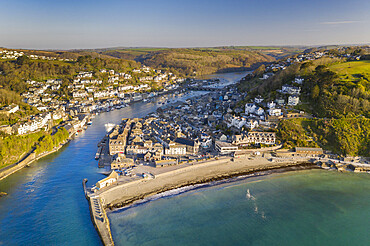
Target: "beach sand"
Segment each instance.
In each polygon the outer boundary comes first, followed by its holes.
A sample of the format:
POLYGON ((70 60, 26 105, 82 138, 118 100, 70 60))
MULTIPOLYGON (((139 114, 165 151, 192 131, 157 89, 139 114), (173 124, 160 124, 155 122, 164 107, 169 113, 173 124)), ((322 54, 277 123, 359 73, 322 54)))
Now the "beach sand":
POLYGON ((296 160, 286 160, 283 162, 272 162, 263 157, 250 158, 243 157, 232 162, 229 158, 211 161, 204 163, 185 167, 154 175, 155 179, 141 179, 126 183, 114 185, 103 191, 99 192, 99 196, 102 198, 103 206, 111 209, 124 207, 134 202, 159 193, 186 186, 214 181, 243 175, 255 172, 285 168, 289 167, 294 168, 312 168, 314 165, 305 160, 297 162, 296 160))

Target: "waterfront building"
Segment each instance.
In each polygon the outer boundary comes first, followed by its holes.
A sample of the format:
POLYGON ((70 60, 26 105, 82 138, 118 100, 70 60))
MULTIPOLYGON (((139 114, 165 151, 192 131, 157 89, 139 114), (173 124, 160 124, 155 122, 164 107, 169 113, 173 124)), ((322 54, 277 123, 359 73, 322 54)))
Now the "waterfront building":
POLYGON ((168 145, 169 147, 165 149, 165 154, 168 155, 186 155, 186 150, 187 146, 183 144, 181 144, 174 142, 170 142, 168 145))
POLYGON ((323 154, 323 150, 322 148, 318 148, 302 147, 295 147, 295 152, 299 154, 310 155, 316 155, 323 154))
POLYGON ((276 138, 275 133, 273 132, 258 132, 254 131, 256 132, 248 132, 247 134, 235 135, 232 136, 232 143, 235 145, 240 145, 259 144, 268 144, 270 145, 275 144, 276 138))
POLYGON ((159 160, 154 162, 154 164, 156 168, 159 167, 163 167, 173 165, 177 165, 178 163, 177 159, 170 159, 168 160, 159 160))
POLYGON ((105 187, 107 187, 111 185, 117 181, 119 176, 117 172, 113 171, 112 171, 109 176, 101 180, 96 183, 96 187, 99 189, 101 189, 105 187))
POLYGON ((221 154, 227 154, 232 153, 238 150, 238 147, 229 143, 220 141, 215 141, 215 147, 217 151, 221 154))
POLYGON ((174 141, 179 144, 181 145, 185 145, 186 147, 186 153, 189 154, 197 154, 199 150, 200 143, 197 141, 191 139, 185 138, 176 138, 174 141))
POLYGON ((130 167, 134 165, 134 160, 131 158, 125 158, 127 157, 123 154, 119 154, 115 155, 114 159, 111 163, 111 170, 119 170, 125 168, 130 167))

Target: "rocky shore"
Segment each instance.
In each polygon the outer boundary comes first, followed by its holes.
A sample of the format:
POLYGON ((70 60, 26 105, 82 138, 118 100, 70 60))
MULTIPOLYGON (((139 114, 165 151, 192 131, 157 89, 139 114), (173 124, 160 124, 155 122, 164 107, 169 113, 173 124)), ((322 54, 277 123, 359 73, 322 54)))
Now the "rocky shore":
POLYGON ((359 173, 363 172, 366 173, 370 173, 370 166, 366 166, 358 164, 351 164, 335 163, 330 161, 328 162, 323 162, 319 161, 314 164, 316 164, 320 167, 324 169, 329 169, 336 170, 340 172, 354 172, 359 173))

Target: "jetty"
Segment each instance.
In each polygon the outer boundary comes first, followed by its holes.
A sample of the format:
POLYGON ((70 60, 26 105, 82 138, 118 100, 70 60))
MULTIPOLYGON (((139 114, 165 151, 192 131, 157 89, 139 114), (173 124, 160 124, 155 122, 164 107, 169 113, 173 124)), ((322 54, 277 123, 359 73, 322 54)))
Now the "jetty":
POLYGON ((85 195, 86 198, 89 204, 90 213, 91 219, 102 241, 105 246, 114 246, 114 242, 113 241, 108 218, 104 208, 103 208, 101 199, 99 196, 91 194, 87 189, 86 187, 87 179, 83 179, 83 187, 85 195))

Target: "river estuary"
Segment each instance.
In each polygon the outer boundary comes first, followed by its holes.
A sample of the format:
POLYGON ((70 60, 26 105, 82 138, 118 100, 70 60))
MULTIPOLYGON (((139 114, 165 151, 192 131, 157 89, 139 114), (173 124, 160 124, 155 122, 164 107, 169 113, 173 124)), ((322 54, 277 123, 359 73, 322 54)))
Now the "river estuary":
MULTIPOLYGON (((370 213, 370 179, 368 174, 344 173, 322 170, 307 170, 247 179, 242 181, 207 187, 172 196, 166 197, 124 210, 109 213, 113 237, 117 245, 313 245, 370 245, 370 213)), ((142 117, 156 110, 160 105, 154 102, 150 103, 139 102, 123 109, 97 115, 91 126, 59 151, 44 158, 0 181, 0 190, 9 194, 0 199, 0 245, 103 245, 90 219, 89 208, 82 189, 82 179, 88 178, 88 186, 105 177, 97 166, 97 162, 94 158, 98 143, 105 134, 104 123, 119 123, 123 117, 142 117)), ((227 84, 240 78, 245 74, 232 73, 216 75, 224 78, 223 83, 227 84)), ((192 92, 180 97, 171 95, 169 99, 182 100, 195 96, 204 94, 204 92, 192 92)), ((164 100, 159 96, 155 101, 164 100)))
MULTIPOLYGON (((122 109, 100 114, 93 121, 93 125, 65 146, 61 150, 42 159, 0 181, 0 190, 9 194, 4 197, 0 198, 0 245, 101 245, 101 241, 91 221, 87 202, 83 194, 82 185, 82 180, 88 177, 88 185, 92 185, 97 181, 105 177, 97 166, 97 162, 94 158, 97 148, 97 144, 105 134, 105 123, 119 123, 123 117, 143 117, 154 111, 160 106, 155 102, 163 101, 163 97, 158 97, 151 103, 137 102, 128 107, 122 109)), ((247 72, 239 73, 218 74, 217 77, 221 78, 222 83, 228 84, 238 80, 247 74, 247 72)), ((184 101, 188 98, 204 94, 199 91, 176 97, 172 95, 168 98, 173 102, 180 100, 184 101)))

